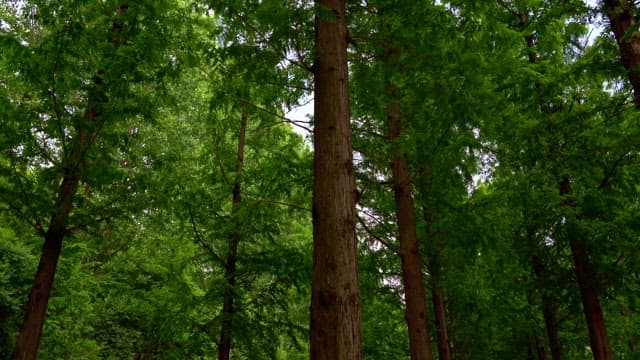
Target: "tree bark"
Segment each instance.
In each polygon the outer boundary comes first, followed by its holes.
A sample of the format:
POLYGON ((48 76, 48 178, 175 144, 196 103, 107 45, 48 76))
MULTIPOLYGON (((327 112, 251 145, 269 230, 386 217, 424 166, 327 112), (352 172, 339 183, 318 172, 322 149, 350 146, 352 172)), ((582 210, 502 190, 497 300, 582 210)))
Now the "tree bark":
MULTIPOLYGON (((104 84, 99 70, 97 75, 93 77, 93 87, 89 92, 87 106, 83 117, 84 122, 76 126, 77 131, 68 161, 64 163, 65 169, 57 200, 45 235, 41 256, 27 304, 21 329, 16 341, 16 345, 12 356, 14 360, 32 360, 36 359, 48 306, 48 302, 52 289, 58 262, 62 249, 63 241, 66 235, 69 217, 73 207, 73 203, 84 168, 86 152, 95 140, 95 124, 99 114, 100 103, 104 101, 103 88, 104 84)), ((111 36, 111 42, 114 47, 120 46, 122 25, 120 19, 127 9, 127 4, 121 4, 117 9, 115 19, 110 30, 111 36)))
MULTIPOLYGON (((222 320, 218 354, 218 360, 229 360, 232 340, 232 332, 234 309, 237 254, 241 235, 239 230, 237 224, 233 224, 233 229, 229 239, 229 247, 226 262, 225 271, 226 287, 223 298, 223 307, 221 316, 222 320)), ((235 179, 233 188, 231 217, 232 221, 237 223, 236 216, 242 201, 242 182, 240 174, 242 173, 244 160, 244 153, 248 115, 245 107, 242 112, 238 140, 238 144, 235 168, 235 179)))
POLYGON ((450 350, 448 331, 446 317, 446 309, 444 293, 441 286, 437 282, 432 281, 432 294, 435 317, 435 324, 437 336, 439 360, 451 360, 451 348, 450 350))
MULTIPOLYGON (((71 161, 65 172, 55 207, 55 213, 51 216, 49 226, 44 238, 44 244, 25 312, 23 322, 13 354, 13 360, 31 360, 36 359, 41 336, 48 305, 48 301, 52 290, 57 264, 60 256, 70 214, 73 207, 73 203, 83 168, 85 154, 90 142, 90 136, 85 128, 81 128, 77 134, 71 156, 71 161)), ((98 113, 90 106, 85 112, 85 120, 89 123, 93 123, 98 113)))
MULTIPOLYGON (((426 301, 421 269, 421 261, 418 244, 409 170, 407 160, 403 153, 392 157, 391 163, 399 236, 403 283, 405 296, 405 318, 408 325, 411 360, 432 360, 432 351, 427 316, 426 301)), ((393 99, 396 95, 395 88, 391 85, 390 92, 392 99, 388 106, 387 113, 388 138, 391 143, 401 134, 401 111, 397 100, 393 99)))
MULTIPOLYGON (((562 348, 559 340, 557 319, 556 316, 556 308, 553 303, 553 301, 548 294, 543 292, 542 297, 542 310, 551 354, 552 360, 562 360, 562 348)), ((546 280, 545 268, 539 256, 533 253, 532 259, 534 271, 538 281, 543 282, 546 280)), ((529 235, 530 241, 534 247, 538 247, 530 231, 529 235)))
POLYGON ((632 86, 634 94, 634 101, 637 107, 640 107, 640 34, 637 30, 636 25, 637 21, 636 17, 637 9, 635 4, 626 0, 605 0, 603 6, 603 11, 608 18, 619 48, 622 63, 626 69, 628 78, 632 86), (628 32, 633 30, 633 34, 628 32))
POLYGON ((353 166, 349 106, 347 55, 346 9, 344 0, 317 0, 316 5, 318 13, 315 22, 315 40, 314 89, 315 95, 314 114, 314 162, 313 211, 313 272, 311 306, 310 354, 311 360, 361 360, 360 299, 357 259, 357 245, 355 233, 355 207, 357 196, 353 166))
MULTIPOLYGON (((588 254, 588 247, 578 238, 579 236, 574 231, 570 231, 570 246, 574 262, 574 268, 580 292, 583 305, 583 309, 588 326, 591 348, 594 360, 612 360, 612 352, 607 333, 602 309, 598 298, 596 274, 588 254)), ((565 177, 560 185, 560 195, 567 195, 570 193, 571 185, 569 178, 565 177)), ((564 205, 574 209, 575 205, 568 197, 563 200, 564 205)))

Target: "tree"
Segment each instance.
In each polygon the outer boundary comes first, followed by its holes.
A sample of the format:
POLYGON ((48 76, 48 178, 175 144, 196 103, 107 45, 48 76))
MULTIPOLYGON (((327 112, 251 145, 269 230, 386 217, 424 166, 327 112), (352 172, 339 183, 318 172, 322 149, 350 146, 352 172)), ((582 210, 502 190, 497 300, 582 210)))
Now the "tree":
POLYGON ((358 195, 355 185, 349 113, 349 94, 348 85, 346 13, 345 0, 321 0, 316 2, 315 56, 314 71, 315 92, 314 117, 314 163, 313 218, 314 238, 311 313, 311 360, 341 360, 361 358, 360 306, 357 259, 357 246, 355 234, 355 206, 358 195))
POLYGON ((2 98, 8 108, 3 123, 3 174, 12 174, 13 180, 3 183, 3 200, 23 222, 29 223, 45 241, 24 316, 23 324, 14 353, 14 358, 35 358, 40 340, 48 302, 63 242, 73 230, 115 215, 121 211, 110 207, 122 193, 117 191, 109 201, 101 198, 91 201, 93 191, 106 187, 110 183, 132 188, 130 182, 115 180, 132 169, 124 158, 119 164, 114 155, 119 149, 122 134, 131 131, 130 125, 135 116, 149 115, 140 110, 145 97, 132 101, 132 94, 142 89, 141 84, 153 77, 166 65, 161 65, 164 47, 159 39, 148 35, 160 29, 166 6, 160 3, 131 5, 111 3, 103 6, 76 6, 67 2, 56 5, 35 1, 12 7, 8 5, 2 9, 15 15, 9 19, 7 36, 3 36, 3 43, 10 55, 4 64, 3 73, 9 94, 2 98), (74 215, 86 209, 85 219, 74 215), (157 16, 142 16, 151 12, 157 16), (101 176, 108 173, 108 180, 101 176))

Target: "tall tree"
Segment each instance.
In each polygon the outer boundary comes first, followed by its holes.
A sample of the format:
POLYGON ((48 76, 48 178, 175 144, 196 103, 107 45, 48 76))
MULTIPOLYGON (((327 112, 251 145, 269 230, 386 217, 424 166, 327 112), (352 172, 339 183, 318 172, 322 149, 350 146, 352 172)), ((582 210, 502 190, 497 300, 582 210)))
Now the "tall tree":
POLYGON ((171 42, 171 36, 159 39, 170 13, 177 14, 180 7, 168 8, 165 2, 127 4, 113 1, 99 4, 79 4, 72 2, 29 1, 18 4, 3 4, 2 45, 11 56, 3 58, 2 80, 8 89, 1 99, 8 106, 3 110, 1 134, 3 160, 0 170, 7 181, 2 182, 2 202, 11 208, 14 218, 30 225, 44 240, 40 260, 24 315, 24 322, 14 350, 14 358, 35 358, 63 242, 76 232, 129 211, 134 198, 141 193, 134 180, 143 172, 127 158, 137 131, 135 126, 152 114, 153 89, 174 69, 177 62, 167 64, 165 51, 171 42))
POLYGON ((349 111, 350 95, 348 86, 346 9, 344 0, 318 0, 316 4, 314 87, 314 150, 313 229, 314 238, 310 337, 311 360, 356 360, 361 359, 360 300, 355 229, 357 193, 354 174, 349 111))
MULTIPOLYGON (((393 187, 395 198, 396 213, 400 248, 399 253, 402 265, 402 274, 406 309, 405 318, 408 326, 411 359, 432 360, 432 353, 424 286, 422 276, 422 262, 419 249, 411 185, 412 183, 407 159, 402 149, 395 145, 402 133, 402 114, 398 97, 400 96, 399 91, 395 84, 389 83, 388 87, 389 103, 387 107, 387 136, 391 146, 391 164, 393 187)), ((397 50, 391 46, 387 46, 385 50, 384 61, 394 69, 397 65, 397 50)))
MULTIPOLYGON (((65 169, 55 205, 49 221, 49 225, 44 235, 44 245, 25 312, 24 320, 13 354, 13 359, 35 359, 37 354, 47 309, 48 302, 51 292, 63 241, 68 230, 69 217, 80 181, 83 175, 87 151, 95 140, 100 128, 98 118, 104 110, 105 94, 104 81, 104 70, 99 70, 92 79, 92 83, 88 93, 88 98, 82 119, 77 122, 75 136, 69 145, 71 149, 65 169)), ((110 41, 115 50, 120 44, 123 25, 122 19, 127 9, 127 5, 120 5, 117 10, 113 24, 110 30, 110 41)))
POLYGON ((236 177, 233 184, 231 220, 236 222, 230 235, 229 239, 228 250, 224 273, 226 282, 223 301, 222 317, 219 346, 218 355, 218 360, 228 360, 230 355, 233 329, 234 301, 235 296, 236 274, 236 265, 238 253, 238 246, 241 239, 241 234, 236 219, 242 200, 242 174, 244 159, 245 144, 248 116, 248 112, 245 104, 242 110, 238 135, 238 139, 236 161, 234 172, 236 177))

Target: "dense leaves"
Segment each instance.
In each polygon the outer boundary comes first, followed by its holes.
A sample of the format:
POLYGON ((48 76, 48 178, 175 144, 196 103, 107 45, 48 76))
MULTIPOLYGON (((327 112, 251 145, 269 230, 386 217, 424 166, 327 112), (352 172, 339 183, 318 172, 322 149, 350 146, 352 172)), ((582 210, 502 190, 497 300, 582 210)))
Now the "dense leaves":
MULTIPOLYGON (((307 141, 314 122, 290 111, 309 100, 314 83, 314 16, 330 22, 335 15, 306 1, 32 1, 0 1, 0 358, 9 358, 16 342, 46 234, 61 208, 64 181, 72 175, 77 179, 63 228, 64 242, 38 354, 41 359, 214 358, 219 346, 225 293, 234 297, 231 359, 308 359, 309 307, 312 272, 312 150, 307 141), (236 280, 231 289, 225 274, 230 238, 238 237, 236 280), (241 117, 247 118, 243 171, 235 171, 241 117), (242 203, 232 204, 234 184, 242 183, 242 203)), ((624 51, 639 38, 635 17, 623 36, 609 22, 622 19, 634 2, 528 1, 434 1, 374 0, 347 3, 351 119, 358 194, 358 234, 362 320, 362 354, 366 359, 403 359, 410 354, 390 159, 405 157, 409 173, 434 358, 438 342, 432 297, 443 294, 450 352, 455 359, 589 359, 594 353, 584 292, 598 300, 613 358, 635 358, 640 344, 640 280, 638 184, 640 180, 640 117, 632 89, 633 70, 624 51), (403 113, 399 137, 388 136, 388 104, 397 104, 403 113), (582 284, 578 264, 588 264, 589 284, 582 284)))

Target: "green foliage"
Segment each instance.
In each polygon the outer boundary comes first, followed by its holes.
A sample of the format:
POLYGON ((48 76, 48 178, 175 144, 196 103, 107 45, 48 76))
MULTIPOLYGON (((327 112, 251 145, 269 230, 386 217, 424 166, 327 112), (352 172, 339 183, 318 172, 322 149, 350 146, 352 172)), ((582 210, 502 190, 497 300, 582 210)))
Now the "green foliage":
MULTIPOLYGON (((8 357, 16 337, 44 235, 59 195, 61 179, 71 167, 82 168, 39 353, 42 359, 214 358, 220 333, 225 262, 230 234, 240 234, 232 356, 239 359, 299 359, 308 357, 308 302, 311 274, 311 151, 283 113, 303 102, 312 89, 314 15, 329 21, 333 15, 307 1, 136 1, 123 8, 119 2, 32 1, 0 3, 0 358, 8 357), (234 171, 241 114, 249 115, 244 167, 240 174, 234 171), (241 180, 243 201, 232 214, 232 193, 235 180, 241 180), (85 130, 93 137, 77 161, 78 135, 85 130), (97 111, 96 122, 87 121, 87 110, 97 111)), ((557 312, 559 334, 565 358, 589 358, 588 338, 568 243, 578 236, 588 247, 615 357, 632 358, 640 340, 638 222, 639 141, 638 110, 630 104, 631 92, 615 41, 606 31, 588 42, 589 26, 599 21, 583 1, 450 1, 441 3, 377 0, 348 3, 351 106, 360 214, 359 234, 364 358, 406 359, 408 342, 405 326, 389 162, 391 155, 405 155, 409 163, 427 288, 437 283, 445 290, 452 352, 457 359, 525 358, 535 337, 544 339, 543 299, 550 299, 557 312), (390 143, 386 137, 387 106, 397 100, 403 115, 402 135, 390 143), (561 196, 559 187, 564 178, 571 180, 571 193, 561 196), (537 275, 533 258, 545 269, 537 275)))

